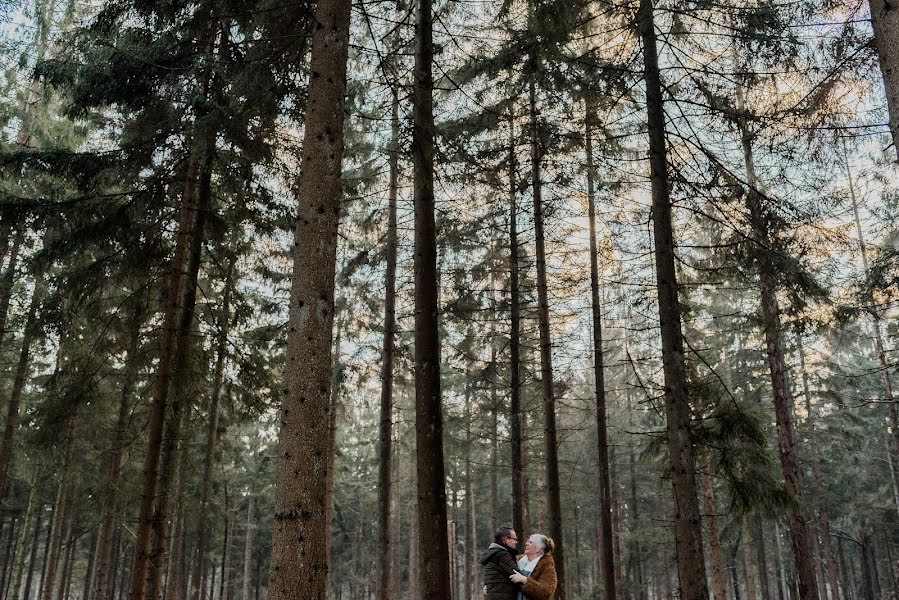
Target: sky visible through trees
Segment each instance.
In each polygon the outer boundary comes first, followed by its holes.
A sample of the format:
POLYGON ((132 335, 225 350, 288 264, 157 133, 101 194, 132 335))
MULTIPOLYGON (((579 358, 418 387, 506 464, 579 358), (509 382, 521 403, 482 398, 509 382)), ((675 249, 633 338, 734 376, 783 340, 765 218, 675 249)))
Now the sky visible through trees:
POLYGON ((166 0, 0 0, 0 600, 471 600, 484 598, 482 556, 498 526, 514 526, 521 544, 534 532, 554 538, 558 600, 899 600, 899 410, 896 397, 899 289, 899 11, 890 1, 447 0, 166 0))

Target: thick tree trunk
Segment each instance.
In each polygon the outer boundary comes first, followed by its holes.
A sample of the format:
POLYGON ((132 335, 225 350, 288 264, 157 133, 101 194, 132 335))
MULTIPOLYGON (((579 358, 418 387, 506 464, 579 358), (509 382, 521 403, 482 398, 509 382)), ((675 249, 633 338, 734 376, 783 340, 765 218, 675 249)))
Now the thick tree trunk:
POLYGON ((514 131, 514 113, 509 120, 510 133, 508 162, 509 190, 509 250, 510 310, 510 426, 512 505, 512 524, 515 531, 520 534, 524 534, 524 497, 521 399, 520 354, 520 303, 519 276, 519 258, 517 194, 517 167, 514 131))
MULTIPOLYGON (((379 513, 378 526, 378 546, 382 557, 390 557, 392 540, 391 521, 393 410, 394 359, 396 320, 396 280, 398 244, 397 229, 397 213, 399 166, 399 102, 396 90, 394 90, 391 108, 391 137, 389 150, 388 219, 386 242, 385 299, 384 335, 382 349, 380 413, 379 428, 379 463, 378 496, 379 513)), ((378 580, 376 600, 390 600, 392 596, 391 560, 377 560, 378 580)))
POLYGON ((329 580, 328 549, 330 501, 325 486, 329 473, 333 314, 338 225, 342 193, 341 180, 344 139, 344 104, 351 1, 347 0, 320 1, 315 7, 309 89, 304 136, 302 171, 298 190, 299 214, 295 235, 286 363, 284 375, 287 392, 282 402, 269 588, 270 600, 322 600, 326 598, 329 580))
POLYGON ((542 198, 542 183, 541 164, 543 152, 540 136, 540 129, 536 101, 536 85, 532 74, 529 85, 530 143, 531 177, 533 203, 536 269, 537 274, 538 321, 544 430, 546 481, 546 517, 550 536, 555 539, 556 547, 554 554, 558 582, 556 592, 557 600, 566 600, 564 550, 561 508, 561 497, 555 405, 552 358, 552 343, 549 314, 544 225, 544 208, 542 198))
POLYGON ((899 9, 892 0, 870 0, 871 19, 874 32, 874 44, 876 48, 883 77, 889 116, 889 126, 895 151, 899 161, 899 9))
POLYGON ((786 385, 786 366, 783 349, 780 315, 775 284, 766 255, 770 248, 770 233, 765 226, 766 220, 759 192, 759 183, 754 166, 751 134, 744 130, 742 137, 744 159, 750 190, 747 196, 747 206, 755 244, 759 246, 755 250, 760 289, 760 299, 776 422, 779 452, 782 470, 787 489, 794 496, 796 503, 788 512, 791 543, 798 577, 800 600, 817 600, 817 590, 809 530, 802 506, 802 489, 791 412, 791 398, 786 385))
POLYGON ((644 74, 646 84, 652 194, 652 213, 661 338, 662 346, 668 445, 670 457, 674 504, 674 527, 681 600, 705 600, 709 597, 705 568, 692 436, 690 429, 691 411, 686 389, 686 373, 681 326, 681 310, 678 296, 667 151, 665 133, 665 119, 652 0, 640 0, 638 19, 643 44, 644 74))
POLYGON ((93 590, 93 597, 104 600, 109 597, 110 573, 110 561, 116 527, 116 510, 118 503, 118 493, 122 458, 125 447, 125 440, 130 414, 129 408, 138 373, 137 351, 139 346, 144 307, 135 305, 131 323, 132 330, 126 351, 124 379, 121 390, 117 418, 109 457, 106 469, 106 480, 96 560, 96 573, 93 590))
POLYGON ((593 157, 592 136, 594 110, 588 100, 586 109, 585 128, 585 148, 587 163, 587 188, 590 248, 591 295, 593 336, 594 382, 596 401, 597 451, 598 461, 598 504, 601 546, 599 550, 600 571, 603 581, 604 599, 613 600, 617 597, 616 588, 615 559, 613 543, 610 464, 606 412, 607 401, 605 388, 602 319, 599 286, 598 252, 596 236, 595 182, 596 174, 593 157))
POLYGON ((420 586, 419 597, 423 600, 441 600, 450 598, 450 578, 443 448, 443 424, 440 374, 439 305, 434 183, 435 130, 433 112, 433 77, 432 0, 417 0, 413 97, 413 127, 412 148, 414 175, 415 249, 414 253, 415 307, 415 374, 418 524, 419 548, 428 550, 418 553, 420 586))
POLYGON ((255 527, 255 516, 254 512, 255 508, 255 498, 251 491, 248 498, 247 517, 244 545, 242 587, 242 600, 250 600, 250 589, 252 577, 252 564, 255 527))

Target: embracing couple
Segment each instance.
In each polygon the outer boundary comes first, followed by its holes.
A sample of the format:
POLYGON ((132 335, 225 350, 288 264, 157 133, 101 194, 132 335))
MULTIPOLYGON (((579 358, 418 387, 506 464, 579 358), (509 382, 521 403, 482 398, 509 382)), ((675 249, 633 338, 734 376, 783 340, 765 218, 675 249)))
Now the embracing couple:
POLYGON ((556 590, 557 579, 553 555, 554 543, 552 539, 540 534, 532 534, 526 541, 524 554, 518 555, 516 551, 518 540, 516 532, 511 527, 501 527, 495 533, 494 540, 480 561, 485 567, 485 600, 551 600, 556 590))

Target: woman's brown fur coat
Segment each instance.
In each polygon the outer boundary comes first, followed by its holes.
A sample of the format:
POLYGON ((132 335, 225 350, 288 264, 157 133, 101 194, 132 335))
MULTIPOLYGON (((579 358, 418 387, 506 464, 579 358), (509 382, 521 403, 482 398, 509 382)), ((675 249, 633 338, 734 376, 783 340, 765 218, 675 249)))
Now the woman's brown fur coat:
POLYGON ((557 578, 553 555, 544 555, 539 560, 527 580, 522 587, 523 592, 530 600, 552 600, 556 590, 557 584, 557 578))

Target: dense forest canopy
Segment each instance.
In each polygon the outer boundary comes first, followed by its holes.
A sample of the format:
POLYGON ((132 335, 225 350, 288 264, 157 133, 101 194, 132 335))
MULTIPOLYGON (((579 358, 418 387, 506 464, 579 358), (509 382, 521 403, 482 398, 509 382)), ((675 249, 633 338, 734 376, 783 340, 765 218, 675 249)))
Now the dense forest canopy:
POLYGON ((689 0, 519 0, 350 2, 346 0, 0 0, 0 600, 135 600, 464 600, 500 598, 482 558, 490 543, 512 539, 527 565, 536 539, 544 562, 508 599, 899 600, 899 412, 894 390, 899 350, 899 11, 890 0, 689 0), (557 580, 546 593, 538 584, 549 563, 557 580))

